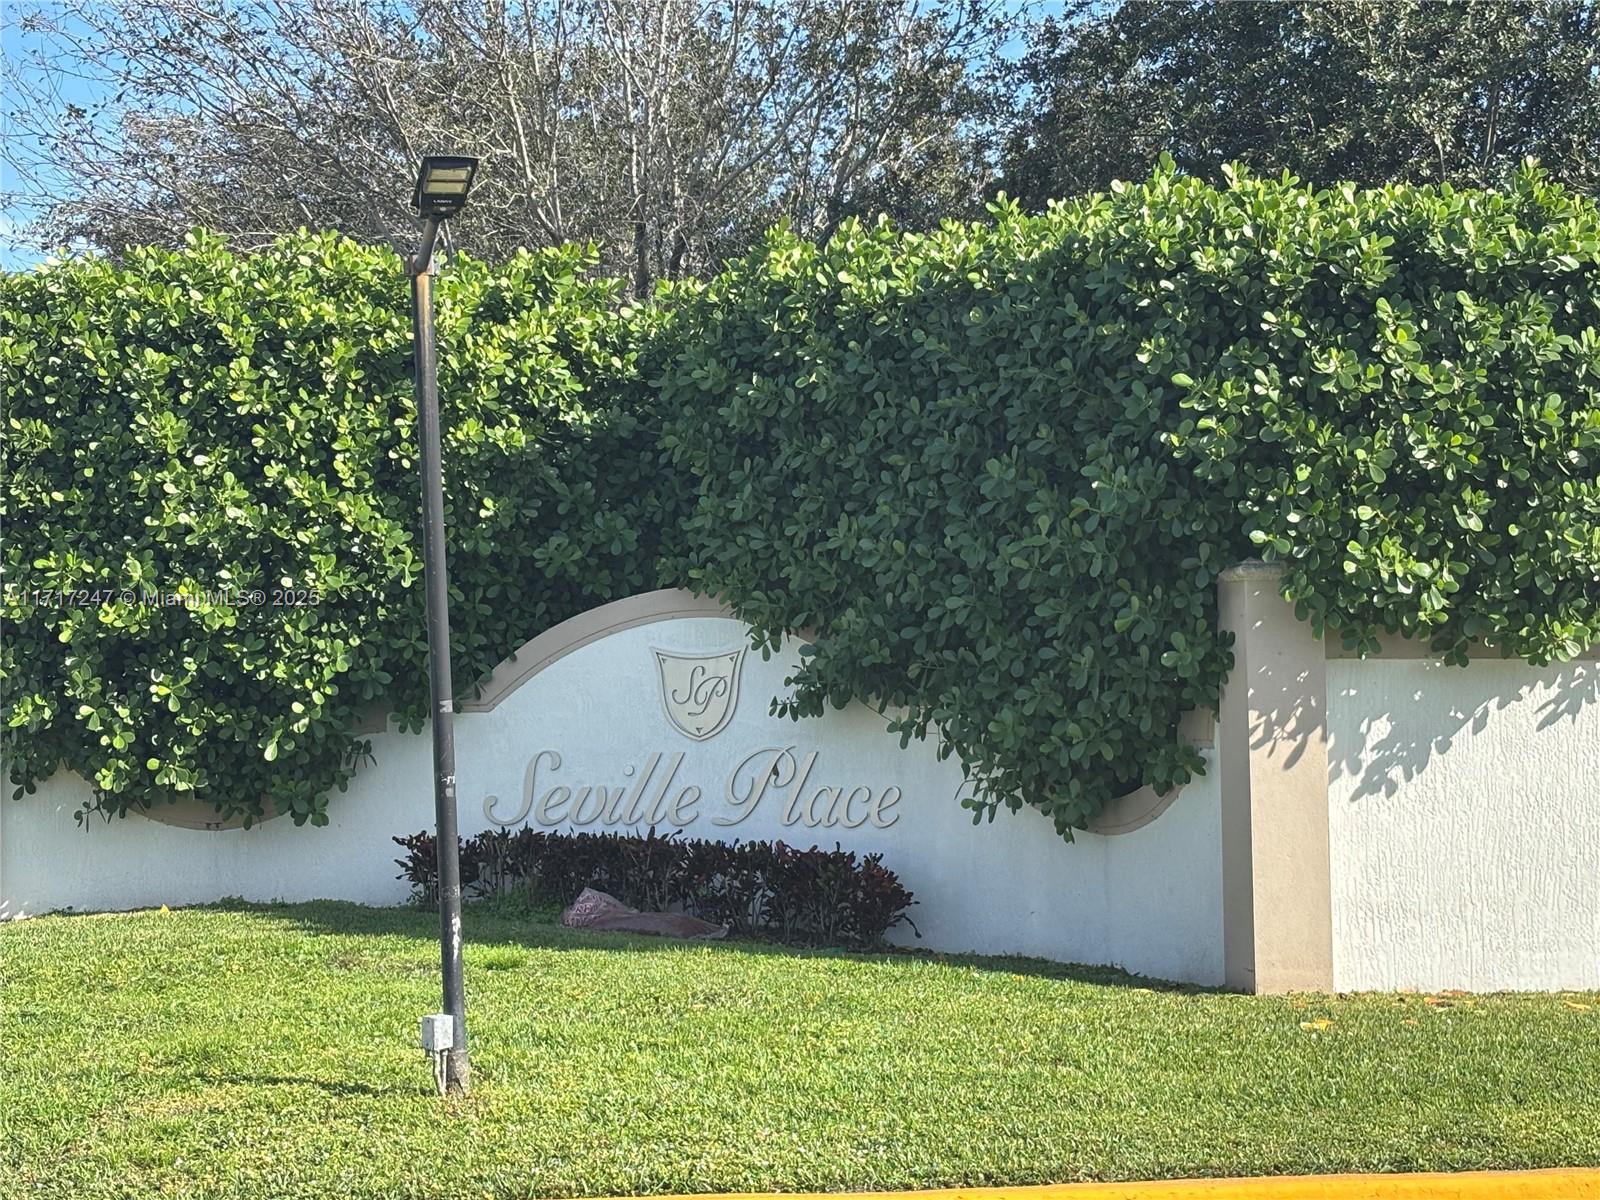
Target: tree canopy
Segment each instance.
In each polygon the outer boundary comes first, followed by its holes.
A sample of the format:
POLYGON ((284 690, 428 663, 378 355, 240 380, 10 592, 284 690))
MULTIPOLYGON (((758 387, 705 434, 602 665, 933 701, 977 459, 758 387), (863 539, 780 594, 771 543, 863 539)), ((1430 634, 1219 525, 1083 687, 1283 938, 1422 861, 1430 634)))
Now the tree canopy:
POLYGON ((1554 180, 1591 192, 1600 180, 1600 18, 1595 0, 1332 0, 1268 4, 1075 0, 1046 18, 1027 0, 177 0, 21 0, 7 17, 24 35, 8 56, 10 202, 38 246, 178 245, 190 226, 208 226, 247 250, 304 226, 395 245, 410 240, 409 181, 419 154, 451 149, 486 160, 472 204, 449 229, 460 248, 488 260, 571 241, 597 245, 601 270, 627 279, 636 298, 660 280, 712 274, 780 219, 806 239, 826 240, 846 216, 884 213, 911 230, 974 217, 1002 189, 1037 212, 1050 200, 1146 176, 1164 151, 1185 171, 1213 180, 1228 161, 1313 182, 1495 184, 1531 154, 1554 180))
POLYGON ((41 236, 111 249, 140 244, 177 244, 190 226, 205 226, 250 249, 298 228, 335 229, 364 242, 410 241, 409 184, 419 155, 444 149, 485 159, 471 204, 448 230, 460 247, 489 260, 570 241, 599 245, 605 270, 629 278, 638 296, 657 279, 709 271, 780 218, 811 236, 825 236, 851 212, 886 211, 914 225, 978 213, 991 181, 983 166, 980 75, 1011 27, 998 0, 917 3, 900 0, 423 0, 57 0, 24 16, 36 49, 12 70, 21 177, 42 210, 41 236), (80 101, 87 80, 97 103, 80 101))
POLYGON ((1009 128, 1003 179, 1012 192, 1033 206, 1143 175, 1163 151, 1183 170, 1211 179, 1230 161, 1273 175, 1285 169, 1312 183, 1450 182, 1460 187, 1500 183, 1524 156, 1537 156, 1551 177, 1588 192, 1600 184, 1600 12, 1591 0, 1321 0, 1317 3, 1126 2, 1111 6, 1076 0, 1063 16, 1037 27, 1014 80, 1032 99, 1009 128))

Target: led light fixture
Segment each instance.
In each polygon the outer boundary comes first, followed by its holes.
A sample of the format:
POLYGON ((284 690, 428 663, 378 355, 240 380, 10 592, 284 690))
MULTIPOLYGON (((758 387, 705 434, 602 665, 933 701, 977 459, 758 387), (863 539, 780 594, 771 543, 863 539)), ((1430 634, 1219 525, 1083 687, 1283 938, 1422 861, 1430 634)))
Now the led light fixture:
POLYGON ((423 219, 441 219, 453 215, 464 206, 478 165, 478 158, 450 155, 431 155, 422 157, 412 204, 423 219))

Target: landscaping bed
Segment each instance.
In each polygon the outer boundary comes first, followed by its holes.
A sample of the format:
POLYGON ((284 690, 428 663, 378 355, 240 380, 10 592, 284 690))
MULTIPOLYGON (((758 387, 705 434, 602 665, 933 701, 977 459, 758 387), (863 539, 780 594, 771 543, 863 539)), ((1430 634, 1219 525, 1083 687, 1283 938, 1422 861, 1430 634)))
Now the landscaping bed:
POLYGON ((793 950, 742 942, 691 944, 560 929, 548 914, 490 905, 468 907, 466 964, 475 1094, 441 1103, 416 1042, 418 1016, 438 1008, 436 918, 425 912, 322 903, 41 918, 0 926, 0 1195, 23 1197, 519 1197, 703 1191, 898 1188, 1186 1175, 1600 1165, 1600 995, 1262 997, 1209 992, 1031 960, 793 950))

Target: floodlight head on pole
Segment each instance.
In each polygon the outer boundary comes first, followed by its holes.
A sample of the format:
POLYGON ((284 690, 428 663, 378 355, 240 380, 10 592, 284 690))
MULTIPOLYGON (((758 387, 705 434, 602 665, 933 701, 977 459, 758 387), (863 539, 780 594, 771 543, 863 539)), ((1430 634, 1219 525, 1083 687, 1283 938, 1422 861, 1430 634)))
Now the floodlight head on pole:
POLYGON ((457 213, 465 204, 479 161, 476 157, 454 155, 429 155, 422 158, 414 191, 413 206, 423 219, 444 219, 457 213))
POLYGON ((413 205, 423 223, 418 252, 406 259, 408 272, 413 278, 428 273, 432 266, 433 253, 442 222, 462 209, 466 202, 479 161, 476 157, 456 155, 427 155, 421 160, 413 197, 413 205))

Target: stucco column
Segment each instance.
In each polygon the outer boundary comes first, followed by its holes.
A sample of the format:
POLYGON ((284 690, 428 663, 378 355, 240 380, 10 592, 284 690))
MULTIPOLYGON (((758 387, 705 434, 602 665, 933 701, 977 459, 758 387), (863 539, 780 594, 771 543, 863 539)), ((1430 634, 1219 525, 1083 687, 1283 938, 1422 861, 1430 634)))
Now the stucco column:
POLYGON ((1223 689, 1218 733, 1222 806, 1223 939, 1226 983, 1237 990, 1262 993, 1332 989, 1332 950, 1324 645, 1279 594, 1282 568, 1248 561, 1223 573, 1219 586, 1219 624, 1235 635, 1235 665, 1223 689))

